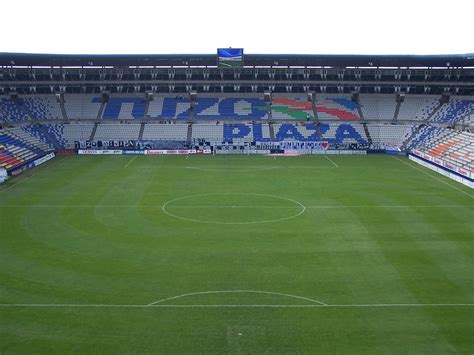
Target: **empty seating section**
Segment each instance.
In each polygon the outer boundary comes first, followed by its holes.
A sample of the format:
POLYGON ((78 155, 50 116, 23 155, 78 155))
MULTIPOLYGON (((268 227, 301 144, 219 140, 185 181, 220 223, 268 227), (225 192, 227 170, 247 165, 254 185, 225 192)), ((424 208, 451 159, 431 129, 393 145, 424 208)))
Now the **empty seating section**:
POLYGON ((246 96, 234 94, 199 94, 192 110, 187 95, 154 95, 153 101, 145 101, 144 96, 137 94, 111 94, 105 104, 100 94, 66 94, 63 109, 53 95, 23 95, 15 99, 8 96, 0 96, 0 123, 21 126, 1 131, 4 142, 8 138, 8 150, 2 145, 2 154, 19 161, 26 161, 36 154, 58 148, 75 148, 75 141, 98 140, 139 140, 142 124, 133 120, 145 118, 141 139, 157 141, 163 146, 170 142, 179 142, 178 146, 185 144, 188 140, 238 144, 254 142, 283 141, 327 141, 334 147, 350 144, 357 144, 365 148, 382 149, 413 149, 423 147, 437 148, 433 153, 448 154, 448 159, 456 159, 457 150, 461 150, 460 161, 470 157, 466 147, 458 147, 458 141, 449 141, 453 131, 443 127, 447 123, 474 124, 474 99, 470 97, 452 96, 449 102, 440 106, 439 97, 427 95, 406 95, 404 101, 399 105, 398 118, 399 124, 381 123, 393 119, 397 106, 395 94, 360 94, 360 107, 346 94, 317 95, 314 106, 302 94, 274 94, 271 106, 258 93, 246 96), (53 120, 62 120, 64 111, 70 122, 54 124, 53 120), (83 120, 94 120, 98 118, 102 120, 97 126, 93 137, 95 123, 88 123, 83 120), (359 122, 361 110, 367 122, 365 126, 359 122), (421 128, 407 122, 426 121, 421 128), (18 122, 27 120, 44 121, 33 124, 18 122), (269 106, 271 110, 272 122, 267 123, 269 106), (194 119, 191 127, 185 122, 189 119, 194 119), (316 109, 318 121, 313 121, 316 109))
POLYGON ((283 124, 274 124, 273 128, 275 135, 275 141, 320 141, 318 134, 316 124, 297 125, 289 123, 283 124))
POLYGON ((5 167, 6 169, 10 169, 43 155, 47 152, 51 151, 50 147, 43 143, 43 142, 24 131, 19 127, 10 129, 0 130, 0 167, 5 167))
POLYGON ((474 110, 473 112, 462 119, 457 123, 460 123, 466 125, 474 125, 474 110))
POLYGON ((430 155, 435 158, 441 159, 459 168, 462 168, 474 172, 474 134, 465 132, 459 132, 450 130, 446 130, 443 135, 433 137, 429 140, 424 142, 418 149, 430 155))
MULTIPOLYGON (((188 96, 155 95, 153 101, 145 102, 143 95, 133 94, 110 94, 108 102, 102 104, 101 94, 65 94, 64 109, 68 119, 75 120, 89 119, 120 120, 134 119, 187 120, 191 118, 198 120, 257 120, 268 119, 268 105, 263 99, 256 96, 246 97, 232 95, 227 96, 209 96, 199 95, 191 111, 188 96)), ((49 120, 64 119, 61 107, 53 95, 25 95, 13 101, 9 96, 0 96, 0 121, 29 120, 49 120)), ((348 95, 318 96, 315 103, 315 108, 320 121, 355 121, 360 120, 357 106, 348 95)), ((313 105, 300 95, 292 94, 282 96, 276 93, 271 106, 272 120, 301 120, 314 119, 313 105)), ((392 120, 397 105, 394 94, 360 94, 361 109, 366 120, 392 120)), ((401 121, 414 120, 425 121, 439 104, 439 97, 426 95, 406 95, 404 101, 400 106, 398 117, 401 121)), ((470 97, 452 97, 449 103, 442 105, 431 120, 435 122, 472 122, 470 115, 474 113, 474 99, 470 97)))
POLYGON ((96 119, 98 115, 101 106, 100 99, 100 95, 92 95, 86 94, 82 95, 78 94, 65 94, 65 101, 64 105, 69 119, 96 119))
POLYGON ((320 120, 332 120, 353 121, 360 120, 356 104, 352 101, 350 97, 336 97, 320 98, 318 97, 315 104, 317 113, 320 120))
POLYGON ((412 133, 414 135, 407 144, 406 148, 409 150, 417 148, 423 144, 431 139, 441 135, 446 131, 449 132, 445 128, 439 127, 427 126, 423 126, 416 134, 417 127, 413 126, 412 129, 412 133))
POLYGON ((35 95, 33 96, 26 96, 14 101, 12 99, 4 97, 0 97, 0 120, 30 120, 28 119, 37 120, 50 120, 61 119, 63 118, 59 104, 55 100, 54 96, 50 95, 35 95))
MULTIPOLYGON (((104 110, 102 114, 102 119, 117 119, 121 120, 139 118, 143 118, 145 115, 145 111, 146 107, 144 97, 129 96, 125 97, 111 95, 108 101, 105 105, 104 110)), ((93 102, 98 103, 102 102, 100 97, 93 98, 93 102)))
POLYGON ((51 149, 54 149, 54 145, 51 140, 48 136, 46 132, 47 132, 44 128, 44 126, 38 125, 29 125, 25 126, 21 126, 21 129, 25 132, 26 132, 40 140, 51 149))
POLYGON ((21 109, 19 105, 9 98, 0 96, 0 121, 29 120, 28 114, 21 109))
POLYGON ((439 122, 454 123, 461 119, 468 117, 474 112, 474 101, 468 100, 451 99, 449 103, 443 105, 436 113, 431 120, 434 122, 439 122))
POLYGON ((10 128, 8 130, 9 134, 20 140, 25 143, 27 143, 30 147, 35 149, 39 153, 47 152, 52 150, 52 147, 41 139, 33 135, 28 131, 21 126, 10 128))
POLYGON ((411 136, 412 132, 412 125, 401 125, 379 124, 368 124, 367 127, 372 140, 372 147, 376 149, 396 149, 400 148, 407 139, 411 136))
POLYGON ((356 123, 348 123, 340 124, 334 123, 326 124, 322 123, 319 127, 321 135, 321 139, 329 141, 329 143, 338 144, 360 144, 364 145, 368 144, 368 140, 364 129, 362 124, 356 123))
MULTIPOLYGON (((299 120, 313 119, 314 115, 313 111, 312 104, 306 100, 302 98, 294 97, 296 98, 278 97, 273 97, 271 108, 272 112, 272 119, 277 120, 290 120, 294 119, 299 120)), ((261 109, 267 109, 265 107, 261 109)))
POLYGON ((61 111, 60 104, 56 101, 54 96, 48 95, 38 95, 36 96, 26 96, 20 100, 26 109, 32 119, 37 120, 47 120, 52 119, 54 120, 63 119, 61 111))
POLYGON ((205 140, 209 142, 218 143, 222 143, 224 139, 223 140, 224 132, 224 124, 194 124, 192 130, 192 139, 197 140, 205 140))
POLYGON ((59 143, 65 148, 69 149, 73 149, 75 146, 74 141, 85 141, 90 139, 94 126, 94 124, 59 124, 57 125, 46 125, 46 128, 50 134, 54 136, 59 143))
POLYGON ((163 109, 163 103, 164 97, 154 97, 154 100, 149 102, 148 107, 148 116, 153 117, 161 118, 161 116, 163 109))
POLYGON ((188 124, 146 124, 143 133, 143 140, 160 140, 181 141, 185 141, 187 138, 188 124))
POLYGON ((398 121, 411 120, 417 120, 422 121, 428 119, 429 116, 438 105, 440 101, 436 98, 432 98, 424 96, 405 96, 404 101, 401 105, 398 117, 398 121))
POLYGON ((395 110, 397 104, 394 95, 360 95, 361 106, 364 117, 367 120, 392 120, 394 116, 395 110))
POLYGON ((70 149, 75 149, 75 141, 85 141, 90 139, 94 124, 89 124, 85 123, 83 124, 44 124, 36 126, 26 126, 22 128, 51 146, 52 146, 51 137, 58 143, 61 148, 70 149))
POLYGON ((140 124, 99 124, 96 131, 95 135, 94 140, 138 140, 141 126, 140 124))
MULTIPOLYGON (((223 133, 224 135, 224 141, 227 142, 236 144, 249 143, 254 141, 254 137, 253 133, 255 129, 261 133, 262 124, 225 124, 223 133)), ((262 134, 259 135, 257 134, 258 138, 262 134)))

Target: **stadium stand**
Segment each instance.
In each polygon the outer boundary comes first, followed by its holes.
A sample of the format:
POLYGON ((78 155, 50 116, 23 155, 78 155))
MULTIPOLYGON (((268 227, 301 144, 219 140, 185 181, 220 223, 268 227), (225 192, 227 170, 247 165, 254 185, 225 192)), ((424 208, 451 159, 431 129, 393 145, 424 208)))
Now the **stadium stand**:
MULTIPOLYGON (((0 121, 37 120, 60 120, 66 117, 70 120, 130 120, 134 119, 187 120, 191 118, 195 120, 265 120, 269 118, 267 104, 261 99, 257 97, 218 96, 198 97, 193 110, 190 110, 190 103, 188 98, 177 96, 156 95, 154 100, 147 103, 142 96, 132 94, 110 95, 107 102, 102 103, 101 95, 83 94, 65 94, 64 115, 53 95, 34 95, 22 96, 15 101, 5 96, 0 96, 0 121)), ((315 103, 315 107, 319 121, 357 121, 361 119, 355 103, 347 96, 335 95, 330 97, 318 97, 315 103)), ((282 120, 314 120, 313 105, 297 95, 274 96, 271 107, 272 119, 277 121, 282 120)), ((405 96, 404 102, 399 105, 398 121, 423 121, 428 119, 439 103, 439 99, 426 95, 405 96)), ((393 120, 396 107, 395 95, 387 95, 361 94, 360 99, 361 109, 366 120, 393 120)), ((454 123, 461 120, 469 122, 474 110, 474 100, 462 98, 452 98, 450 102, 442 105, 438 111, 431 118, 432 122, 454 123)))
POLYGON ((7 97, 0 97, 0 120, 6 121, 23 120, 29 120, 27 113, 20 109, 20 108, 14 101, 7 97))
POLYGON ((95 119, 98 117, 101 106, 101 102, 93 99, 98 97, 97 95, 83 94, 65 94, 65 108, 69 119, 95 119))
POLYGON ((365 120, 392 120, 394 116, 396 106, 395 95, 360 95, 361 105, 365 120))
POLYGON ((454 123, 458 121, 471 115, 474 111, 474 101, 461 99, 453 99, 448 103, 443 105, 436 113, 431 119, 434 122, 439 122, 454 123))
POLYGON ((228 143, 239 144, 245 143, 274 141, 278 142, 293 141, 329 141, 335 148, 339 144, 359 144, 364 148, 397 150, 402 148, 405 144, 408 150, 417 148, 436 137, 442 138, 452 130, 446 128, 425 125, 421 128, 405 124, 375 123, 366 125, 367 131, 361 123, 350 122, 342 123, 312 123, 304 122, 298 123, 269 123, 194 123, 190 128, 188 124, 182 123, 152 123, 144 124, 143 134, 140 139, 140 124, 132 123, 117 124, 107 123, 98 124, 94 137, 92 135, 94 128, 94 123, 82 123, 27 125, 22 125, 20 131, 30 136, 29 140, 35 140, 36 145, 41 146, 43 150, 57 148, 72 149, 76 147, 76 142, 93 140, 98 141, 129 140, 177 141, 184 142, 190 139, 194 142, 206 141, 212 144, 228 143))
POLYGON ((20 127, 6 129, 0 130, 0 167, 10 169, 32 160, 52 150, 50 146, 49 146, 39 139, 26 132, 20 127))
POLYGON ((188 125, 184 124, 146 124, 143 133, 142 139, 147 140, 185 140, 187 136, 188 125))
POLYGON ((204 140, 213 143, 222 143, 224 135, 224 124, 197 124, 193 125, 192 134, 192 140, 204 140))
POLYGON ((320 126, 321 138, 330 142, 336 144, 357 144, 368 145, 368 138, 366 134, 362 124, 358 123, 330 124, 326 124, 322 123, 320 126))
POLYGON ((98 124, 94 139, 97 140, 138 140, 139 136, 140 128, 140 124, 104 124, 98 124))
POLYGON ((421 145, 426 141, 442 133, 446 129, 442 127, 437 127, 425 125, 421 127, 414 126, 412 128, 412 133, 409 139, 405 143, 405 147, 408 151, 416 148, 421 145))
POLYGON ((402 125, 380 124, 371 124, 367 125, 370 136, 372 140, 372 148, 381 149, 399 149, 412 133, 412 125, 402 125))
POLYGON ((471 172, 474 172, 474 134, 466 132, 462 132, 450 130, 445 130, 440 134, 432 136, 417 147, 418 150, 435 158, 440 159, 458 168, 466 169, 471 172))
POLYGON ((400 107, 398 121, 407 121, 411 120, 422 121, 427 120, 429 116, 437 106, 439 103, 438 99, 427 96, 418 95, 410 96, 406 95, 404 100, 400 107))
POLYGON ((319 120, 333 120, 352 121, 361 120, 357 110, 357 105, 352 101, 350 97, 345 96, 341 96, 342 97, 318 98, 316 104, 316 109, 318 116, 319 120))

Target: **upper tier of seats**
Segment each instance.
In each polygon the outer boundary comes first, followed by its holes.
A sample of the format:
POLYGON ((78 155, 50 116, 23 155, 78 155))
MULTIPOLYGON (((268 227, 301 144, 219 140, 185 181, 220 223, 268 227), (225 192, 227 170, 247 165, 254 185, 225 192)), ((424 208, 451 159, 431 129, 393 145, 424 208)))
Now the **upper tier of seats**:
POLYGON ((361 119, 361 113, 366 120, 414 120, 423 121, 429 119, 436 122, 470 122, 469 116, 474 115, 474 98, 452 98, 448 104, 439 105, 439 97, 423 95, 406 96, 404 102, 397 106, 395 95, 360 95, 360 106, 354 103, 348 95, 318 96, 314 106, 302 95, 274 95, 271 106, 256 96, 241 96, 231 95, 225 96, 199 95, 191 111, 188 96, 155 95, 154 100, 147 102, 142 95, 122 94, 111 94, 107 103, 101 104, 101 95, 87 94, 66 94, 63 108, 53 95, 36 95, 22 96, 17 100, 13 100, 6 96, 0 96, 0 121, 33 120, 54 120, 61 119, 80 120, 84 119, 121 120, 143 119, 175 120, 186 120, 192 118, 196 120, 223 120, 227 119, 253 121, 269 119, 278 120, 312 120, 316 117, 322 121, 357 121, 361 119))

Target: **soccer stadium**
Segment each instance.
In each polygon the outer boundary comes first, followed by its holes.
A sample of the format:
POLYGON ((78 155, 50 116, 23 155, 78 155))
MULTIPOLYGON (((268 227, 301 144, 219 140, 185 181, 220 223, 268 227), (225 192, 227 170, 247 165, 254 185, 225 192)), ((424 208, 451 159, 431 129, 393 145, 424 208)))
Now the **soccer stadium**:
POLYGON ((206 54, 73 54, 0 53, 0 353, 253 353, 257 354, 346 353, 474 353, 474 54, 397 55, 375 54, 252 54, 241 48, 221 48, 206 54))

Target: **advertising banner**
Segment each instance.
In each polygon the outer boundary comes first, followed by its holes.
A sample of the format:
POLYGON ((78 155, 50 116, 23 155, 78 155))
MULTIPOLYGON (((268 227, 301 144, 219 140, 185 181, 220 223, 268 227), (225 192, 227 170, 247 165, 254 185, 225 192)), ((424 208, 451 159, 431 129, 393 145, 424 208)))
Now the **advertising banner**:
POLYGON ((150 155, 176 155, 195 154, 209 154, 212 152, 209 150, 203 150, 199 149, 201 150, 145 150, 145 154, 150 155))
POLYGON ((272 149, 305 150, 327 150, 329 147, 329 143, 326 141, 301 142, 300 141, 278 142, 260 142, 256 141, 255 146, 259 149, 272 149))
POLYGON ((79 151, 78 149, 78 154, 83 155, 120 155, 122 154, 122 150, 100 150, 88 149, 84 150, 80 149, 79 151))
POLYGON ((9 173, 10 175, 15 176, 20 174, 28 170, 40 165, 49 160, 55 157, 55 153, 51 153, 47 154, 33 161, 23 165, 20 167, 10 170, 9 173))
POLYGON ((38 166, 51 159, 55 157, 55 153, 50 153, 46 155, 38 159, 37 159, 31 163, 28 164, 30 168, 31 165, 31 168, 37 166, 38 166))
POLYGON ((122 151, 123 153, 121 154, 128 155, 143 155, 145 154, 145 150, 124 150, 122 151))

